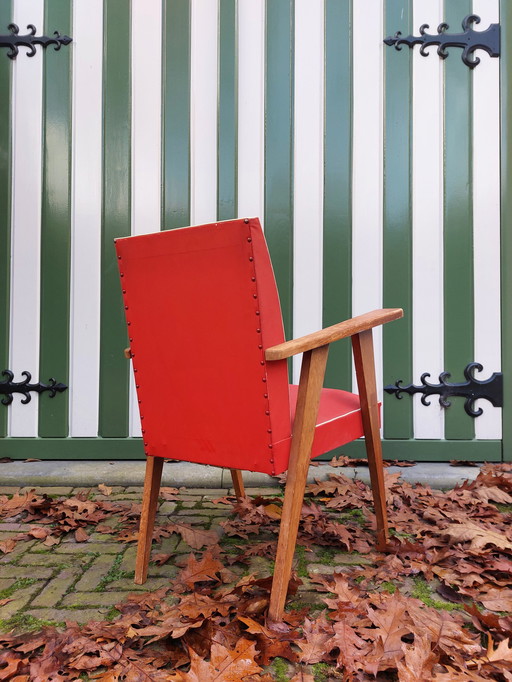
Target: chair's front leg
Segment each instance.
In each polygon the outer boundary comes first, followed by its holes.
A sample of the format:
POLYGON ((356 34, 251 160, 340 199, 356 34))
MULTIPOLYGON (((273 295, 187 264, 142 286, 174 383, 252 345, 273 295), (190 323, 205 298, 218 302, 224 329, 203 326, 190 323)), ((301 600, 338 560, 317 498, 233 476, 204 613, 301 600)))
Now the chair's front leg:
POLYGON ((146 581, 151 550, 153 531, 162 474, 164 458, 159 457, 147 456, 146 468, 139 535, 136 561, 135 576, 135 584, 142 584, 146 581))
POLYGON ((385 552, 389 538, 382 454, 382 447, 379 429, 379 423, 378 402, 375 373, 372 331, 369 329, 353 336, 352 341, 365 440, 377 525, 377 549, 385 552))
POLYGON ((268 617, 271 622, 281 622, 289 583, 309 465, 328 353, 328 345, 306 352, 303 357, 294 424, 287 479, 279 535, 268 617))

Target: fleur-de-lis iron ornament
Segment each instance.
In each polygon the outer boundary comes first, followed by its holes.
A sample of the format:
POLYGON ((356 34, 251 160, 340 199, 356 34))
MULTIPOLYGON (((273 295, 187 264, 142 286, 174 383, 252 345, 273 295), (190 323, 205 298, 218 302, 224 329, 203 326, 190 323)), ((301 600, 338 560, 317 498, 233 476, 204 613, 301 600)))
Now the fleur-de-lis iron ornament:
POLYGON ((475 409, 474 403, 478 399, 485 399, 491 402, 494 407, 503 407, 503 374, 495 371, 488 380, 480 381, 474 377, 474 371, 482 372, 483 367, 480 363, 472 362, 465 367, 464 374, 467 381, 463 383, 450 383, 446 380, 451 376, 449 372, 442 372, 439 376, 439 384, 431 384, 427 380, 431 375, 425 372, 420 376, 421 386, 412 385, 402 386, 402 380, 398 380, 394 385, 385 386, 384 390, 390 394, 394 394, 398 399, 402 399, 404 393, 411 395, 421 393, 421 403, 426 406, 430 405, 429 396, 439 394, 439 405, 444 408, 450 407, 451 403, 447 398, 451 396, 460 396, 466 398, 464 408, 467 414, 474 418, 480 416, 483 412, 482 408, 475 409))
POLYGON ((394 46, 396 50, 401 50, 402 45, 406 45, 411 48, 415 45, 420 45, 420 55, 429 56, 427 49, 433 45, 438 45, 437 52, 440 58, 445 59, 450 55, 445 48, 452 47, 463 47, 462 58, 463 62, 471 69, 475 68, 480 62, 480 58, 474 55, 475 50, 483 49, 492 57, 500 57, 500 24, 490 24, 485 31, 474 31, 471 24, 478 24, 481 20, 479 16, 473 14, 465 17, 462 22, 463 33, 453 34, 446 33, 449 27, 447 23, 441 23, 437 28, 437 34, 425 33, 430 25, 424 23, 419 30, 420 36, 411 35, 404 37, 399 30, 394 36, 387 37, 383 42, 389 46, 394 46))
POLYGON ((19 33, 19 28, 16 24, 12 23, 7 26, 10 33, 5 35, 0 35, 0 47, 5 47, 10 48, 6 55, 13 60, 17 57, 19 51, 18 47, 23 46, 28 48, 27 57, 33 57, 36 53, 35 45, 40 45, 45 48, 50 45, 55 45, 55 50, 59 51, 62 45, 67 45, 72 42, 72 38, 66 35, 62 35, 57 31, 54 32, 53 37, 45 36, 36 36, 36 28, 32 23, 27 26, 29 33, 21 35, 19 33))
POLYGON ((10 370, 6 369, 1 373, 8 378, 4 381, 0 381, 0 395, 6 396, 0 401, 4 405, 10 405, 13 400, 13 393, 20 393, 25 395, 21 401, 22 405, 30 402, 32 397, 30 393, 33 392, 42 393, 48 390, 50 399, 55 397, 56 393, 66 390, 68 387, 61 383, 57 383, 54 378, 50 378, 48 384, 38 383, 30 384, 32 378, 31 373, 27 371, 20 373, 26 378, 20 382, 14 382, 14 373, 10 370))

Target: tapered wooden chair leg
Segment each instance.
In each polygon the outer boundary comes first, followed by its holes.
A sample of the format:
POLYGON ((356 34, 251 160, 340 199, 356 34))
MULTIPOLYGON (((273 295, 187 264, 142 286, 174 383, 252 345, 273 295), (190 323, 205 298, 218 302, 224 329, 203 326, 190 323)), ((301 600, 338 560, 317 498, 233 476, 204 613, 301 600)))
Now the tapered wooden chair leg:
POLYGON ((352 341, 364 432, 377 525, 377 550, 386 551, 389 536, 386 505, 386 500, 382 454, 382 447, 379 429, 378 401, 375 375, 372 331, 368 330, 352 336, 352 341))
POLYGON ((147 456, 146 467, 140 526, 135 571, 135 583, 140 585, 146 581, 150 557, 153 531, 162 474, 164 459, 160 457, 147 456))
POLYGON ((235 469, 231 469, 230 471, 232 479, 233 486, 235 493, 235 495, 238 500, 245 497, 245 491, 242 474, 240 470, 235 469))
POLYGON ((324 346, 304 353, 302 364, 289 464, 278 543, 268 616, 269 621, 276 622, 281 621, 288 589, 299 524, 311 454, 320 398, 328 352, 328 346, 324 346))

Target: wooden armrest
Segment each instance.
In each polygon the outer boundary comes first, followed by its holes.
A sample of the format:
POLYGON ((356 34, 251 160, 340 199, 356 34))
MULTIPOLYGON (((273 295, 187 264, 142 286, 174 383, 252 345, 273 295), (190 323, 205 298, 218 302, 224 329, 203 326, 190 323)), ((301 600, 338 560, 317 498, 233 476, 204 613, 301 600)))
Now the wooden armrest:
POLYGON ((294 355, 326 345, 343 338, 349 337, 372 328, 403 317, 403 309, 381 309, 364 314, 299 338, 270 347, 265 352, 266 361, 271 361, 285 359, 294 355))

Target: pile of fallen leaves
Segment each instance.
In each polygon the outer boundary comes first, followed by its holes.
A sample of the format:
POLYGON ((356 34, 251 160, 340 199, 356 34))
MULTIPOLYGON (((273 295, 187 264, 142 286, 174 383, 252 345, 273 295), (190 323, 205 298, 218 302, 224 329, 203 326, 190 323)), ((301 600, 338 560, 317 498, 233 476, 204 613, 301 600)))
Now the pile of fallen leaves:
MULTIPOLYGON (((283 624, 271 626, 265 619, 271 579, 248 572, 240 576, 240 565, 251 566, 251 556, 273 556, 281 508, 281 498, 246 499, 236 503, 223 497, 218 503, 233 503, 235 515, 223 523, 226 536, 234 538, 223 548, 217 544, 190 555, 185 566, 168 585, 155 592, 133 595, 116 607, 121 614, 112 622, 93 622, 80 626, 69 623, 64 631, 50 627, 36 634, 0 634, 0 680, 57 682, 87 678, 104 682, 172 680, 182 682, 274 680, 267 667, 277 656, 294 664, 293 681, 313 682, 312 664, 327 664, 329 678, 351 681, 387 680, 452 682, 457 680, 512 682, 512 580, 512 465, 485 465, 476 480, 445 493, 398 481, 398 474, 387 475, 386 490, 392 538, 388 554, 374 552, 370 490, 362 483, 337 475, 308 487, 298 543, 312 554, 328 546, 354 556, 354 566, 336 566, 331 576, 315 574, 303 579, 316 589, 325 608, 320 610, 301 605, 286 609, 283 624), (432 587, 440 602, 410 597, 410 582, 421 578, 432 587), (351 512, 362 508, 362 516, 351 512)), ((56 504, 61 517, 51 529, 58 533, 77 532, 77 527, 66 528, 68 512, 63 500, 40 503, 33 494, 21 517, 41 523, 52 514, 36 518, 48 504, 56 504)), ((132 539, 137 509, 124 506, 123 528, 114 530, 118 537, 132 539)), ((96 503, 90 514, 113 514, 109 502, 96 503)), ((8 511, 0 499, 0 516, 13 517, 12 497, 8 511)), ((289 597, 300 591, 300 578, 291 580, 289 597)), ((155 531, 157 537, 179 530, 163 527, 155 531)), ((160 560, 172 562, 172 554, 160 560)))

